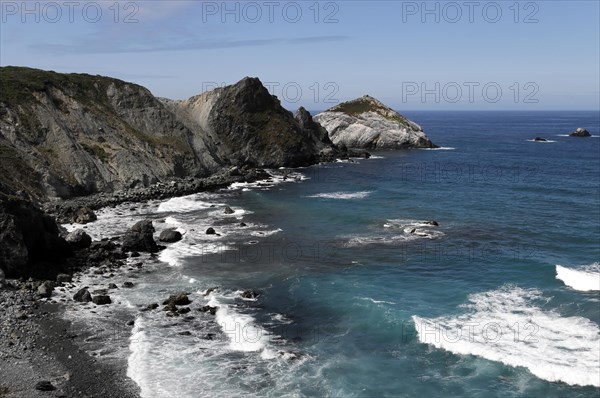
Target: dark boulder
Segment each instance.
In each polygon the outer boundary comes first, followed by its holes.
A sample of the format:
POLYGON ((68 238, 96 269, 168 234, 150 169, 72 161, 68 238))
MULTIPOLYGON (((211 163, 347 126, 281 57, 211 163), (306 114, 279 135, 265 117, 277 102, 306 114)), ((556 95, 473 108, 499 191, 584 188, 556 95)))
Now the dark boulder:
POLYGON ((125 288, 132 288, 134 287, 134 283, 129 281, 125 282, 123 284, 124 289, 125 288))
POLYGON ((260 294, 257 292, 248 290, 243 292, 239 295, 243 298, 248 299, 256 299, 260 294))
POLYGON ((0 265, 7 277, 36 277, 42 279, 54 279, 63 268, 64 260, 71 254, 71 250, 66 241, 59 236, 59 229, 54 219, 44 213, 30 202, 14 197, 6 196, 0 192, 0 265))
POLYGON ((35 386, 35 389, 39 391, 52 391, 56 390, 56 387, 49 381, 39 381, 41 382, 37 382, 35 386))
POLYGON ((110 296, 106 295, 97 295, 92 298, 92 302, 97 305, 107 305, 112 303, 110 296))
POLYGON ((215 235, 216 233, 217 232, 213 229, 215 228, 210 227, 206 230, 206 234, 209 235, 215 235))
POLYGON ((422 223, 425 224, 433 226, 439 226, 439 223, 436 221, 426 221, 422 223))
POLYGON ((573 132, 569 134, 570 136, 575 137, 591 137, 591 135, 587 129, 583 128, 577 128, 576 131, 573 132))
POLYGON ((51 296, 54 289, 54 285, 51 281, 46 281, 41 284, 37 289, 37 291, 38 295, 42 297, 47 298, 51 296))
POLYGON ((69 233, 65 239, 72 247, 79 249, 84 249, 90 247, 92 242, 91 238, 83 229, 78 229, 70 233, 69 233))
POLYGON ((534 141, 539 142, 547 142, 547 140, 541 137, 536 137, 535 136, 534 141))
POLYGON ((218 287, 212 287, 208 289, 204 292, 204 294, 202 295, 206 296, 210 295, 212 292, 218 289, 218 287))
POLYGON ((224 214, 234 214, 235 212, 231 207, 227 206, 226 206, 224 210, 224 214))
POLYGON ((91 209, 86 207, 82 207, 77 210, 73 215, 73 223, 82 224, 84 224, 92 222, 97 220, 97 217, 95 213, 91 209))
POLYGON ((175 295, 171 295, 168 299, 163 302, 163 305, 188 305, 192 302, 189 299, 188 295, 184 293, 179 293, 175 295))
POLYGON ((78 302, 88 302, 92 301, 92 297, 90 293, 87 288, 84 288, 80 290, 73 296, 73 300, 77 301, 78 302))
POLYGON ((163 242, 170 243, 176 242, 182 239, 182 235, 180 232, 173 228, 168 228, 170 229, 163 230, 160 235, 159 237, 159 241, 163 242))
POLYGON ((155 230, 150 220, 144 220, 137 223, 129 230, 123 238, 122 247, 123 252, 136 251, 154 253, 158 252, 159 249, 154 239, 153 234, 155 230))
POLYGON ((206 305, 204 306, 199 308, 198 310, 201 312, 210 313, 211 315, 215 315, 218 309, 218 307, 208 306, 210 305, 206 305))

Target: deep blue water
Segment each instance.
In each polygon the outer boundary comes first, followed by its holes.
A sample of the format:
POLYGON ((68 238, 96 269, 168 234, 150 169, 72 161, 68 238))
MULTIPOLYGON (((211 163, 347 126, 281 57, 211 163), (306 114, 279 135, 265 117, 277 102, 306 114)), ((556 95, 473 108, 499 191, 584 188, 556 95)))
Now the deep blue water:
MULTIPOLYGON (((217 350, 209 345, 197 351, 200 340, 178 342, 182 355, 172 362, 165 361, 160 331, 141 362, 171 363, 173 367, 162 371, 151 367, 138 371, 138 379, 145 380, 147 397, 158 388, 157 379, 171 377, 187 385, 165 389, 181 396, 309 396, 358 397, 598 397, 600 364, 600 285, 596 291, 579 291, 556 277, 556 264, 594 275, 594 263, 600 261, 600 127, 599 112, 409 112, 405 115, 421 125, 432 141, 451 150, 377 151, 375 159, 322 165, 300 170, 308 179, 299 183, 283 183, 268 189, 240 190, 202 200, 216 203, 220 201, 248 212, 232 220, 218 221, 216 229, 232 231, 220 241, 234 250, 221 250, 213 254, 176 250, 180 266, 166 269, 160 283, 202 289, 219 285, 218 303, 229 306, 229 318, 216 316, 216 323, 236 319, 239 325, 254 325, 267 339, 254 350, 228 344, 239 337, 256 342, 253 334, 239 335, 231 323, 221 328, 226 337, 217 350), (261 294, 257 301, 239 301, 233 292, 252 288, 261 294), (269 236, 232 229, 242 220, 257 231, 282 229, 269 236), (577 138, 562 136, 578 127, 586 127, 596 138, 577 138), (287 354, 265 359, 264 347, 287 354), (554 142, 527 142, 538 135, 554 142), (423 224, 434 219, 440 226, 423 224)), ((188 228, 211 226, 214 208, 202 207, 186 211, 158 212, 157 217, 171 216, 188 228)), ((577 282, 586 278, 586 273, 576 273, 577 282)))

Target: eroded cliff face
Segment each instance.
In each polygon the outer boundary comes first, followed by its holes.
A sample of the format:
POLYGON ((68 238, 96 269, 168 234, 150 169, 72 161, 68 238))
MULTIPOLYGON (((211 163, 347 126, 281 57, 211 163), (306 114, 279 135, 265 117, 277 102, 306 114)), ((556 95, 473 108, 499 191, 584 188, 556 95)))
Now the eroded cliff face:
POLYGON ((350 148, 383 149, 437 148, 426 135, 418 124, 414 123, 374 98, 367 95, 357 99, 343 103, 315 116, 315 120, 321 124, 328 132, 330 137, 334 144, 346 146, 350 148))
POLYGON ((293 167, 313 164, 336 152, 333 144, 319 136, 322 132, 316 123, 310 126, 283 108, 278 99, 270 94, 257 78, 246 78, 234 85, 214 90, 184 101, 175 101, 155 98, 145 87, 111 78, 81 74, 63 74, 27 68, 5 67, 0 69, 0 159, 0 186, 27 193, 34 199, 42 201, 54 197, 64 198, 150 185, 174 177, 204 177, 232 165, 263 167, 293 167))
POLYGON ((105 77, 75 74, 66 75, 32 69, 7 67, 0 70, 2 89, 0 96, 0 142, 2 161, 2 183, 18 190, 29 192, 36 198, 73 196, 150 184, 171 176, 205 175, 217 169, 219 164, 206 150, 201 141, 192 139, 193 134, 146 89, 140 86, 105 77))

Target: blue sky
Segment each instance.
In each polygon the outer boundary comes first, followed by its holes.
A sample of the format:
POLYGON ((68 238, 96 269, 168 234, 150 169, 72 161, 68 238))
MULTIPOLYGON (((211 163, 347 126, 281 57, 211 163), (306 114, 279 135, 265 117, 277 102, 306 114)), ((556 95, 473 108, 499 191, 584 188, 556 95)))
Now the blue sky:
POLYGON ((258 76, 290 111, 302 105, 311 110, 322 110, 342 101, 369 94, 400 110, 502 110, 506 109, 545 110, 600 110, 600 12, 599 1, 334 1, 127 1, 2 1, 0 11, 0 64, 27 66, 64 72, 80 72, 112 76, 144 85, 157 95, 182 100, 217 85, 234 83, 245 76, 258 76))

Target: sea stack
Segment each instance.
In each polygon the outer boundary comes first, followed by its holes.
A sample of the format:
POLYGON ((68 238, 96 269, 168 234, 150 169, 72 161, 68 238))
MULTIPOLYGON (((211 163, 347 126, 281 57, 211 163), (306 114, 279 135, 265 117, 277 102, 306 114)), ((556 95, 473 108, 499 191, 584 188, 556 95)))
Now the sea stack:
POLYGON ((366 95, 357 99, 340 104, 322 113, 316 115, 314 119, 326 129, 332 142, 337 145, 344 145, 349 148, 380 149, 438 148, 425 134, 420 126, 369 95, 366 95))

